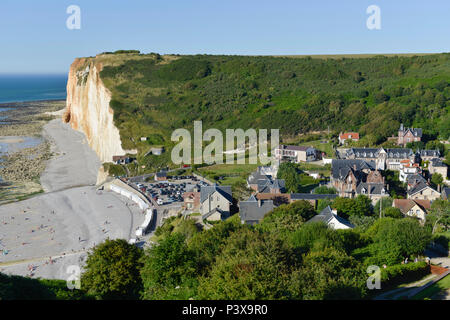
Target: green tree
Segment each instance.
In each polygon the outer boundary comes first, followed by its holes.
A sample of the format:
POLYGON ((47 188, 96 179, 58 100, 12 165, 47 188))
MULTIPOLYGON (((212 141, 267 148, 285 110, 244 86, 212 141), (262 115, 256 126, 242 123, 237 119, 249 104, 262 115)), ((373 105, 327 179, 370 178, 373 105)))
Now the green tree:
POLYGON ((395 219, 403 218, 404 216, 400 210, 400 209, 393 207, 388 207, 384 209, 383 208, 382 213, 384 217, 388 217, 397 218, 395 219))
POLYGON ((299 192, 301 184, 300 176, 295 165, 291 163, 287 162, 281 164, 278 171, 277 176, 278 179, 284 179, 285 181, 285 187, 288 192, 299 192))
POLYGON ((141 249, 131 244, 122 239, 112 240, 108 239, 102 243, 93 248, 88 254, 85 270, 81 277, 81 289, 91 295, 101 299, 137 299, 142 286, 140 275, 140 269, 142 265, 140 261, 143 254, 141 249))
POLYGON ((415 141, 413 142, 408 142, 406 145, 406 147, 412 149, 414 151, 416 151, 420 149, 424 149, 425 145, 423 141, 415 141))
MULTIPOLYGON (((194 258, 186 243, 185 238, 182 234, 174 232, 161 240, 159 243, 146 250, 143 260, 144 264, 141 270, 141 274, 143 283, 143 292, 142 297, 146 299, 158 299, 173 298, 178 287, 182 287, 181 292, 191 294, 194 290, 190 287, 196 282, 191 279, 195 277, 195 263, 194 258)), ((182 297, 186 299, 189 297, 182 297)))
POLYGON ((379 216, 380 208, 380 204, 383 211, 385 208, 392 207, 393 199, 394 198, 388 197, 382 197, 381 199, 377 201, 375 205, 373 210, 375 215, 379 216))
POLYGON ((373 215, 373 209, 371 204, 371 200, 366 196, 362 195, 358 195, 355 199, 347 198, 343 198, 339 197, 334 200, 333 204, 333 208, 337 210, 339 215, 347 219, 352 216, 369 216, 373 215))
POLYGON ((225 299, 229 300, 246 299, 293 299, 297 298, 288 288, 290 287, 292 270, 298 263, 295 256, 285 243, 274 236, 269 236, 247 229, 243 229, 230 236, 225 245, 223 251, 212 266, 209 274, 200 280, 198 299, 225 299))
POLYGON ((290 241, 293 247, 300 251, 302 254, 307 253, 315 246, 329 247, 333 245, 333 240, 331 235, 333 231, 323 222, 313 222, 304 225, 290 236, 290 241))
POLYGON ((438 187, 436 186, 442 185, 442 184, 444 180, 441 174, 439 173, 434 173, 431 178, 431 182, 434 186, 438 187))
POLYGON ((217 224, 212 228, 208 229, 196 234, 193 238, 188 241, 188 248, 195 260, 196 261, 197 271, 200 275, 204 274, 220 253, 224 244, 233 233, 243 228, 248 228, 248 225, 242 225, 238 215, 235 215, 224 221, 217 224))
POLYGON ((445 145, 443 144, 438 140, 431 140, 433 141, 428 141, 426 144, 426 149, 431 150, 438 150, 443 156, 445 153, 445 145))
POLYGON ((298 277, 293 282, 293 286, 301 287, 302 298, 307 300, 354 299, 360 299, 366 296, 366 283, 367 275, 362 265, 356 260, 342 251, 337 250, 334 248, 327 248, 320 251, 312 251, 305 257, 302 263, 301 271, 294 274, 298 277))
POLYGON ((320 212, 328 206, 332 207, 333 203, 333 201, 334 200, 326 198, 328 199, 319 199, 318 202, 316 210, 316 212, 320 213, 320 212))
POLYGON ((312 205, 308 202, 304 200, 296 201, 290 204, 283 204, 267 213, 261 222, 255 227, 258 229, 267 232, 279 234, 282 237, 286 236, 292 232, 300 228, 302 224, 314 216, 316 213, 312 205))
POLYGON ((377 220, 377 216, 373 216, 350 216, 349 219, 350 223, 352 223, 355 227, 355 229, 360 230, 358 231, 364 232, 373 225, 373 223, 377 220))
POLYGON ((372 257, 369 261, 376 264, 395 264, 400 262, 406 258, 416 256, 422 253, 425 249, 427 245, 431 240, 431 233, 416 220, 411 218, 400 219, 386 218, 381 218, 366 232, 372 238, 373 244, 369 246, 372 253, 372 257))
POLYGON ((450 200, 441 200, 439 199, 432 202, 430 214, 427 216, 427 220, 432 226, 432 232, 433 234, 437 232, 439 226, 442 226, 443 231, 448 230, 450 226, 450 200))

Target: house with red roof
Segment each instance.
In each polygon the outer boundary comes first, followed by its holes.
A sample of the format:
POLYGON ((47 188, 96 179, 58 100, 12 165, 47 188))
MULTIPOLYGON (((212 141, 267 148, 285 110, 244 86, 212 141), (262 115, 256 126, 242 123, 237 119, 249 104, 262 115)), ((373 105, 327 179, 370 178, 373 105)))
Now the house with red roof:
POLYGON ((342 131, 339 135, 339 142, 340 144, 344 144, 347 140, 350 141, 358 141, 359 139, 359 133, 355 132, 348 132, 342 133, 342 131))

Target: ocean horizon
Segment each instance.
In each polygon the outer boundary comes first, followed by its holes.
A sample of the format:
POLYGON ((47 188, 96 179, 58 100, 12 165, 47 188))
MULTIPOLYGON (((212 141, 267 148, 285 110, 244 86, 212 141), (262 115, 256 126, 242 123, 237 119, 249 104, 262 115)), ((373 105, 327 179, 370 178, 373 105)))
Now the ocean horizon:
POLYGON ((67 74, 34 74, 30 75, 22 74, 0 74, 0 103, 25 102, 34 101, 57 100, 65 100, 66 96, 67 74))

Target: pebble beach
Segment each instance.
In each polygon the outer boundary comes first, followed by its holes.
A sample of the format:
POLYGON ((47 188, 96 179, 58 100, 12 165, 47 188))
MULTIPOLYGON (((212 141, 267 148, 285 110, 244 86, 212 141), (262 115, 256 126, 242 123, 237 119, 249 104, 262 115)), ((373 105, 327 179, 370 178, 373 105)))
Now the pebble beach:
MULTIPOLYGON (((67 268, 74 265, 82 267, 89 249, 108 238, 112 239, 119 238, 129 240, 133 235, 135 228, 143 222, 144 216, 141 210, 130 200, 109 191, 98 190, 95 184, 101 163, 94 151, 89 147, 83 133, 73 130, 69 125, 62 122, 61 118, 51 114, 39 114, 38 117, 45 117, 44 123, 22 123, 28 130, 19 135, 14 133, 15 128, 5 128, 0 134, 7 132, 14 134, 2 136, 0 139, 13 139, 17 142, 24 136, 41 136, 43 140, 34 151, 48 156, 37 160, 42 166, 37 183, 41 189, 41 193, 24 200, 0 205, 0 272, 11 274, 52 279, 68 279, 67 268)), ((62 108, 54 110, 45 109, 44 112, 55 112, 62 108)), ((6 161, 14 158, 8 157, 6 161)), ((15 126, 21 126, 17 122, 15 126)))

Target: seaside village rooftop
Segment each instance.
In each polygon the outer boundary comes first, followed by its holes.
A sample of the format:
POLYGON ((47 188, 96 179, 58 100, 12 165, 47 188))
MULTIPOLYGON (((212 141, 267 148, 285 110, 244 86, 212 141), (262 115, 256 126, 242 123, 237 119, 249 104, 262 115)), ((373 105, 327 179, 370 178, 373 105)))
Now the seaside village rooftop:
MULTIPOLYGON (((441 186, 433 187, 430 181, 430 177, 437 172, 446 180, 448 167, 442 160, 439 150, 418 149, 414 151, 410 148, 405 147, 407 143, 421 141, 422 135, 422 128, 406 128, 401 124, 396 141, 400 147, 394 148, 376 148, 352 147, 336 150, 336 158, 331 160, 331 174, 326 186, 336 189, 336 194, 313 194, 314 189, 309 193, 287 193, 285 180, 276 178, 279 164, 287 162, 298 164, 312 162, 320 163, 324 154, 312 146, 303 146, 281 145, 275 152, 275 158, 279 163, 273 167, 260 167, 247 178, 247 187, 252 190, 252 194, 247 200, 239 202, 239 210, 242 223, 255 224, 259 223, 266 214, 278 206, 300 200, 309 201, 316 209, 319 199, 334 199, 338 197, 355 198, 359 195, 368 196, 373 206, 382 199, 391 196, 390 186, 386 179, 386 172, 398 172, 399 181, 406 186, 404 200, 398 199, 393 202, 393 207, 399 208, 405 216, 413 216, 424 221, 433 201, 447 197, 448 188, 444 188, 441 193, 441 186), (423 162, 427 164, 426 170, 422 166, 423 162)), ((317 216, 312 221, 323 221, 336 228, 352 228, 351 224, 330 208, 326 208, 317 216)), ((340 132, 339 137, 339 143, 344 144, 349 141, 357 141, 361 138, 357 132, 340 132)))

